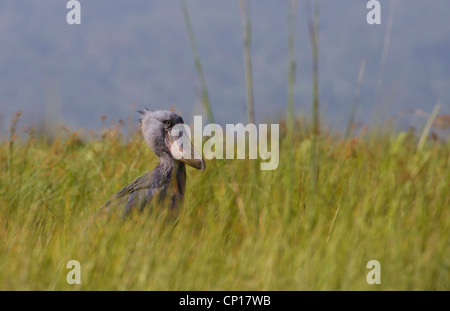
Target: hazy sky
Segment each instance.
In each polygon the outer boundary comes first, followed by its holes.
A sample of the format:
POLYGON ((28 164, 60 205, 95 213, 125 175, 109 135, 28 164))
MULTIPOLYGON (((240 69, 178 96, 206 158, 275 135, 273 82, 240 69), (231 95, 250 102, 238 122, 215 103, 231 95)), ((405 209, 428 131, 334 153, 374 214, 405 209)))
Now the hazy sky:
MULTIPOLYGON (((173 106, 190 122, 192 115, 203 113, 196 90, 200 85, 179 1, 117 0, 81 0, 81 25, 68 25, 66 21, 66 0, 3 0, 0 4, 0 119, 4 130, 15 110, 22 109, 24 122, 38 122, 43 119, 61 121, 72 127, 98 128, 101 124, 100 117, 105 114, 110 119, 138 118, 131 108, 168 109, 173 106)), ((419 108, 429 113, 440 99, 442 113, 450 113, 450 24, 448 20, 450 0, 397 0, 381 1, 381 25, 367 25, 366 18, 366 0, 321 0, 320 15, 319 67, 321 110, 327 123, 334 127, 341 127, 347 121, 354 96, 360 63, 364 60, 366 64, 356 118, 360 122, 370 122, 377 107, 381 117, 391 117, 410 108, 419 108), (386 37, 390 15, 393 21, 390 36, 386 37), (382 67, 383 46, 387 46, 385 67, 382 67), (380 77, 382 89, 378 92, 380 77)), ((238 1, 224 0, 188 0, 188 6, 215 118, 221 123, 246 122, 246 104, 241 22, 238 1)), ((287 14, 290 1, 252 0, 251 5, 253 83, 257 121, 276 120, 286 114, 289 59, 287 44, 288 33, 287 14)), ((311 103, 311 46, 308 34, 305 1, 299 0, 295 21, 295 56, 297 64, 295 91, 295 112, 309 115, 311 103)))

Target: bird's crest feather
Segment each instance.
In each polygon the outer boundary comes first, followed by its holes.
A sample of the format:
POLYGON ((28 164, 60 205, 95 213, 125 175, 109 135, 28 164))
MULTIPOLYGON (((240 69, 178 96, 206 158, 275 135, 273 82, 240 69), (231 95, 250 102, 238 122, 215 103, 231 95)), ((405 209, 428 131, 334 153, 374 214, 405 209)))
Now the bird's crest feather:
MULTIPOLYGON (((149 110, 146 106, 145 108, 137 111, 139 113, 143 115, 144 115, 148 112, 150 112, 153 110, 149 110)), ((139 120, 140 123, 142 123, 142 121, 143 117, 142 116, 139 120)))

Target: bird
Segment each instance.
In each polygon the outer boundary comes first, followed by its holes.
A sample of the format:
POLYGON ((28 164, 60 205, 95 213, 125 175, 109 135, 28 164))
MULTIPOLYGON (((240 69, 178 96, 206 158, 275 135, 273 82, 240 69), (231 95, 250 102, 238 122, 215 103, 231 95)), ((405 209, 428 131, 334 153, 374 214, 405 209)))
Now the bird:
POLYGON ((173 211, 177 210, 184 197, 186 182, 186 164, 199 170, 204 171, 206 167, 205 160, 200 156, 194 156, 196 152, 189 139, 185 137, 184 144, 180 144, 177 140, 184 134, 180 132, 176 135, 173 134, 174 127, 184 123, 182 117, 172 111, 158 110, 154 111, 146 108, 138 111, 141 115, 140 122, 141 131, 144 139, 149 148, 159 157, 159 164, 152 170, 147 172, 119 191, 99 209, 111 212, 113 209, 120 210, 121 216, 124 220, 133 210, 142 211, 149 206, 164 206, 173 211))

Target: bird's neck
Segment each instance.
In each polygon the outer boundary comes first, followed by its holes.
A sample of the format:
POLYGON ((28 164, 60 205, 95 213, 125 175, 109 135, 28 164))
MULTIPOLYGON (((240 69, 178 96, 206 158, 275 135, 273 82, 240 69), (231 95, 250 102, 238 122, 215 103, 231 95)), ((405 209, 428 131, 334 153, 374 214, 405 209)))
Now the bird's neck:
POLYGON ((168 180, 174 192, 179 194, 182 199, 184 195, 186 180, 186 171, 185 164, 171 157, 160 157, 160 162, 157 167, 161 173, 163 177, 163 179, 168 180))
POLYGON ((163 175, 167 177, 171 177, 171 175, 176 174, 180 169, 184 169, 184 163, 181 162, 176 160, 171 156, 169 156, 164 154, 160 156, 160 162, 158 165, 158 167, 163 175))

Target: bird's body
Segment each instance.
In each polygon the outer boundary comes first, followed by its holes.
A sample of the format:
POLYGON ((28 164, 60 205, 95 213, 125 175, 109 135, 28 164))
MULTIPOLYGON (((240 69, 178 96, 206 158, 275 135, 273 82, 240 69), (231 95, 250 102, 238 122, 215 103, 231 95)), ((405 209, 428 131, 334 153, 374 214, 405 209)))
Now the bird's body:
POLYGON ((139 112, 144 116, 141 119, 141 127, 144 138, 149 146, 160 159, 159 164, 153 170, 146 173, 127 186, 118 191, 114 196, 102 206, 109 211, 120 211, 123 218, 133 211, 140 211, 149 206, 163 206, 175 211, 184 197, 186 181, 186 172, 185 163, 203 171, 205 164, 203 159, 194 159, 183 157, 176 159, 173 152, 182 151, 183 146, 176 145, 176 139, 180 137, 175 137, 171 133, 173 126, 177 124, 184 123, 181 117, 174 113, 169 111, 154 111, 144 110, 139 112))

